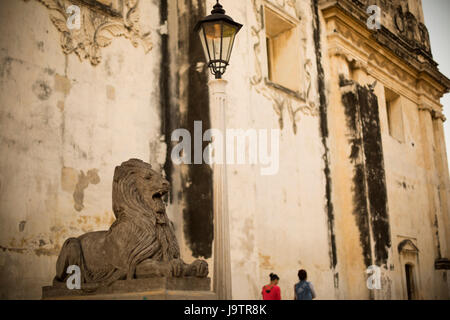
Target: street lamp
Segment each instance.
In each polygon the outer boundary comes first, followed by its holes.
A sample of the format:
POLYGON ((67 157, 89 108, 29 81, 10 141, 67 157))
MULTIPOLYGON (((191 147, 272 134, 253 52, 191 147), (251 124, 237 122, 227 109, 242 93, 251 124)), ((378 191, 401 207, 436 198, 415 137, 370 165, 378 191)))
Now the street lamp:
POLYGON ((227 101, 226 90, 227 81, 222 79, 228 65, 235 37, 242 25, 236 22, 230 17, 225 15, 225 11, 217 0, 210 15, 199 21, 195 27, 195 31, 199 34, 208 66, 215 79, 209 81, 211 127, 221 130, 222 136, 222 162, 213 162, 213 199, 214 221, 214 271, 213 288, 219 299, 228 300, 232 299, 231 278, 230 243, 228 205, 227 171, 226 164, 227 160, 226 151, 226 117, 225 113, 227 101))
POLYGON ((236 35, 242 27, 242 24, 235 22, 232 18, 225 14, 225 11, 219 1, 217 0, 210 15, 204 18, 197 23, 194 30, 199 34, 208 66, 216 79, 221 79, 222 75, 224 74, 230 58, 234 41, 236 35))

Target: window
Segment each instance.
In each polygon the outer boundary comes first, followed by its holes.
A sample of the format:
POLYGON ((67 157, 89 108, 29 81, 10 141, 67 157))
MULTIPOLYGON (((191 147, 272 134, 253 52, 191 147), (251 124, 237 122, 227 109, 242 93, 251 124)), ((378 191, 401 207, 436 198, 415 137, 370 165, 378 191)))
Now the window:
POLYGON ((405 138, 404 135, 403 114, 402 109, 401 98, 398 94, 386 88, 385 89, 386 109, 388 126, 389 130, 389 134, 394 138, 400 142, 404 142, 405 138))
POLYGON ((300 92, 301 77, 300 73, 301 67, 300 44, 300 38, 298 25, 269 8, 265 7, 264 10, 266 37, 268 77, 271 82, 296 92, 300 92))

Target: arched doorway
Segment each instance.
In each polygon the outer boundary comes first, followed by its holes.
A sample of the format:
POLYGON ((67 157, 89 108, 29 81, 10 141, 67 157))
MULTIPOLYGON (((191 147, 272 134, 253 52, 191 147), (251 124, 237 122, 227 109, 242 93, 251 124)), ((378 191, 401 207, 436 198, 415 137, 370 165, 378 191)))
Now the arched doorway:
POLYGON ((414 300, 421 299, 420 290, 420 278, 419 261, 418 254, 419 256, 419 251, 413 240, 407 238, 400 242, 398 246, 399 255, 402 272, 403 298, 409 300, 414 300))

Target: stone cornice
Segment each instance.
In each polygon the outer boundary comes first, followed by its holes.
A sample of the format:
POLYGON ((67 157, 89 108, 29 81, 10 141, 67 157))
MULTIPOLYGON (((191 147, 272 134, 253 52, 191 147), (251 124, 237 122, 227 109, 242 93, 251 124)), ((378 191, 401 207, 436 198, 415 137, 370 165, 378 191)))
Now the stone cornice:
POLYGON ((400 93, 420 106, 429 106, 433 118, 438 118, 445 121, 440 102, 440 98, 447 92, 450 86, 450 80, 439 72, 435 64, 417 54, 409 54, 409 59, 399 53, 404 47, 395 43, 389 46, 384 45, 374 36, 374 32, 368 29, 365 23, 355 18, 354 15, 345 10, 335 2, 326 1, 328 5, 322 8, 322 12, 327 23, 328 52, 329 56, 341 56, 349 63, 349 67, 353 70, 360 69, 386 84, 397 87, 400 93))
POLYGON ((430 113, 432 118, 435 119, 439 119, 443 121, 444 122, 446 121, 446 117, 444 115, 441 111, 434 108, 429 105, 419 105, 418 109, 420 110, 418 111, 426 111, 430 113))
POLYGON ((341 30, 329 30, 329 37, 336 32, 351 41, 352 45, 355 50, 363 50, 364 54, 360 54, 361 63, 370 65, 370 60, 376 65, 391 74, 394 73, 400 81, 410 80, 407 86, 418 87, 417 92, 421 91, 420 87, 426 86, 425 94, 428 94, 434 100, 439 100, 442 95, 448 92, 450 88, 450 80, 437 70, 437 63, 433 61, 431 54, 423 48, 418 47, 414 48, 408 43, 383 26, 380 31, 372 31, 367 28, 366 23, 368 16, 362 8, 360 1, 341 0, 337 1, 333 0, 323 0, 321 3, 322 12, 326 21, 332 19, 336 20, 335 25, 341 30))

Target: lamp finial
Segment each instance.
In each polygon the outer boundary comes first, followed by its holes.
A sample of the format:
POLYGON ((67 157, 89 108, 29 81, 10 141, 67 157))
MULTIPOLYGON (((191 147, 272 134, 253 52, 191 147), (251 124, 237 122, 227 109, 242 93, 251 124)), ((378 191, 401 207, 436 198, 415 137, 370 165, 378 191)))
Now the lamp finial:
POLYGON ((211 14, 225 14, 225 10, 224 10, 222 5, 219 2, 219 0, 217 0, 216 4, 214 6, 212 12, 211 10, 211 14))

